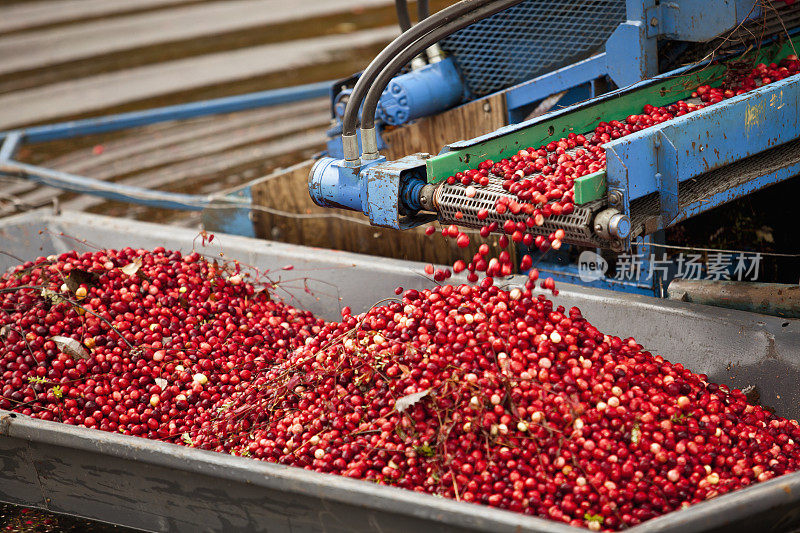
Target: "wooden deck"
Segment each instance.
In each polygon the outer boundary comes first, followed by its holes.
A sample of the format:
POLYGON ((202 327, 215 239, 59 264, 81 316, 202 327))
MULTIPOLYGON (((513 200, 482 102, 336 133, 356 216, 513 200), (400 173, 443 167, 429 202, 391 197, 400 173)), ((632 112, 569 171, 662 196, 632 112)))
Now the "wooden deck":
MULTIPOLYGON (((381 47, 398 34, 391 0, 316 0, 312 2, 286 2, 282 0, 142 0, 119 2, 104 0, 39 0, 24 2, 11 0, 0 4, 0 130, 193 101, 343 77, 365 66, 381 47)), ((322 150, 330 120, 326 98, 278 107, 156 125, 116 133, 22 147, 18 159, 93 178, 173 191, 207 193, 227 189, 304 159, 322 150)), ((94 197, 72 195, 21 180, 0 178, 0 217, 56 202, 62 207, 199 227, 199 214, 157 210, 109 202, 94 197)))

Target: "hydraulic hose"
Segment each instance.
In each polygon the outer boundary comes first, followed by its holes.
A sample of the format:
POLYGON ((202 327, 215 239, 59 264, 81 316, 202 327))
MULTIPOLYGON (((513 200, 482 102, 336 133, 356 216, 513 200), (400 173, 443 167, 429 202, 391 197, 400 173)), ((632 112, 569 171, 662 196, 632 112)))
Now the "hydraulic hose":
POLYGON ((395 4, 397 15, 398 23, 402 32, 408 31, 412 26, 408 9, 407 0, 395 0, 395 4))
POLYGON ((418 18, 418 22, 425 20, 429 15, 429 4, 428 0, 417 0, 418 18))
MULTIPOLYGON (((371 159, 377 157, 376 142, 374 138, 374 120, 378 102, 383 91, 394 76, 409 61, 421 51, 453 33, 467 26, 520 3, 525 0, 498 0, 487 5, 477 8, 473 11, 460 17, 454 21, 436 28, 405 48, 402 52, 391 59, 375 78, 366 95, 362 111, 362 140, 365 158, 371 159)), ((429 20, 437 15, 433 15, 429 20)))
POLYGON ((462 16, 484 6, 491 5, 504 5, 498 11, 521 1, 512 2, 497 0, 462 0, 457 3, 442 10, 430 16, 399 36, 380 52, 367 67, 361 75, 350 96, 342 119, 343 127, 342 139, 345 159, 349 161, 358 161, 358 144, 356 138, 356 132, 359 110, 364 97, 377 76, 389 63, 396 55, 404 50, 410 45, 436 28, 445 26, 462 16))

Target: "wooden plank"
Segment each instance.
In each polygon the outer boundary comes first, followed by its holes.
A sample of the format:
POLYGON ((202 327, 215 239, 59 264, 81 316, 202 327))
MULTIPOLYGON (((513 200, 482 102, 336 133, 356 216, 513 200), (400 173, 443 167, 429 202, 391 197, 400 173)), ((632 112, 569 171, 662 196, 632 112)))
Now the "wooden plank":
MULTIPOLYGON (((108 179, 125 171, 118 166, 131 164, 134 171, 140 172, 144 170, 144 165, 137 162, 137 156, 160 157, 163 165, 175 163, 183 159, 187 145, 194 145, 197 151, 194 155, 207 155, 213 151, 210 144, 200 144, 203 139, 223 138, 226 148, 246 143, 245 137, 251 137, 253 128, 258 128, 265 123, 274 125, 273 137, 303 129, 310 117, 317 117, 311 123, 317 127, 327 122, 329 102, 326 98, 309 101, 263 109, 243 111, 230 114, 157 124, 131 130, 124 137, 105 143, 101 140, 96 141, 105 148, 102 154, 94 154, 94 146, 73 150, 63 155, 43 162, 43 166, 79 175, 84 175, 98 179, 108 179), (299 118, 297 122, 285 122, 299 118)), ((42 187, 30 181, 16 178, 0 178, 1 198, 6 204, 28 193, 36 189, 43 190, 27 200, 38 202, 47 201, 61 193, 55 189, 42 187)), ((34 152, 42 147, 33 147, 34 152)))
MULTIPOLYGON (((330 121, 329 115, 324 112, 294 118, 290 121, 267 122, 260 124, 253 124, 249 127, 207 136, 199 135, 193 138, 186 138, 180 143, 169 143, 129 156, 124 157, 87 169, 82 174, 99 180, 110 180, 133 174, 139 174, 149 170, 186 161, 196 161, 206 155, 227 152, 241 146, 261 144, 268 140, 289 135, 304 130, 312 130, 323 131, 330 121)), ((325 136, 315 135, 321 149, 325 136)))
MULTIPOLYGON (((166 189, 175 190, 184 186, 191 186, 190 192, 195 192, 204 181, 221 179, 220 177, 246 167, 260 166, 275 167, 269 161, 284 154, 323 148, 325 137, 325 128, 307 132, 284 136, 279 139, 182 161, 164 167, 134 175, 118 182, 151 189, 166 189)), ((82 195, 63 203, 65 209, 80 210, 90 210, 106 201, 96 196, 82 195)), ((21 199, 31 202, 25 196, 21 199)))
POLYGON ((174 6, 198 1, 196 0, 137 0, 135 2, 125 1, 93 0, 46 0, 33 2, 23 2, 0 7, 0 33, 30 29, 37 27, 91 18, 116 15, 122 13, 131 13, 144 10, 174 6))
MULTIPOLYGON (((203 37, 261 26, 302 20, 306 18, 345 12, 352 9, 388 5, 389 0, 359 0, 355 3, 344 0, 315 0, 311 2, 286 2, 282 0, 228 0, 203 3, 171 9, 100 20, 54 28, 8 35, 0 38, 0 74, 45 67, 76 60, 153 45, 203 37)), ((6 18, 0 9, 0 19, 6 18)))
MULTIPOLYGON (((227 135, 237 135, 239 130, 265 123, 274 123, 308 114, 329 116, 330 101, 326 98, 272 107, 156 124, 127 131, 123 137, 105 142, 100 135, 85 148, 73 150, 43 163, 47 167, 75 174, 97 177, 94 172, 123 160, 128 160, 151 151, 172 147, 198 139, 227 135), (103 147, 103 154, 96 154, 94 150, 97 143, 103 147)), ((42 148, 32 147, 34 152, 42 148)))
POLYGON ((318 64, 327 64, 354 48, 372 46, 387 42, 396 36, 397 30, 392 26, 349 33, 254 47, 151 65, 63 82, 0 96, 0 129, 2 129, 94 111, 125 103, 203 87, 318 64))
POLYGON ((421 118, 410 124, 384 132, 382 136, 387 146, 385 154, 389 160, 395 160, 413 153, 423 152, 435 155, 448 143, 469 139, 491 132, 508 124, 508 118, 503 95, 495 95, 474 101, 434 116, 421 118))

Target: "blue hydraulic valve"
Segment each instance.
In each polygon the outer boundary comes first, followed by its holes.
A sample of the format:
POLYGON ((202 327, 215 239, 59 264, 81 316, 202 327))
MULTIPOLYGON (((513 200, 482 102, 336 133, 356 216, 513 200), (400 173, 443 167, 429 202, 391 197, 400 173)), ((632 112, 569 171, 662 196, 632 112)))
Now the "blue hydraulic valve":
POLYGON ((440 61, 395 77, 383 92, 378 104, 377 117, 388 125, 401 125, 417 118, 435 115, 459 104, 464 96, 464 87, 460 76, 452 58, 446 58, 440 61))
POLYGON ((437 216, 419 211, 424 210, 430 211, 433 185, 427 185, 425 178, 425 159, 416 154, 389 163, 383 156, 370 160, 363 160, 352 163, 339 159, 324 157, 316 162, 309 175, 309 192, 312 199, 317 205, 359 211, 367 215, 373 225, 402 229, 407 229, 434 220, 437 216))

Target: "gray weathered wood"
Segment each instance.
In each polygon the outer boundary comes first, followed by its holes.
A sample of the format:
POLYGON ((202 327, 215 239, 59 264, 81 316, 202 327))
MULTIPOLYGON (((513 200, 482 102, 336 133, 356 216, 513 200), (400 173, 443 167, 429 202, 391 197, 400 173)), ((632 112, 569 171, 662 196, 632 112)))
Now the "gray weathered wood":
POLYGON ((384 27, 346 34, 327 36, 299 41, 265 45, 156 64, 68 81, 0 96, 0 129, 94 111, 129 102, 212 85, 329 62, 342 53, 354 48, 377 45, 387 42, 397 35, 395 27, 384 27))
MULTIPOLYGON (((390 0, 359 0, 355 3, 344 0, 321 0, 294 2, 279 0, 225 0, 99 20, 22 33, 0 36, 0 74, 43 67, 109 53, 240 30, 253 27, 302 20, 309 17, 346 12, 355 7, 367 7, 387 5, 390 0)), ((0 8, 0 20, 8 18, 0 8)), ((107 0, 110 5, 119 1, 107 0)))
POLYGON ((129 0, 123 1, 115 0, 48 0, 32 2, 22 2, 0 7, 0 33, 29 29, 47 25, 76 21, 89 17, 109 16, 121 13, 131 13, 142 10, 174 6, 191 2, 197 0, 129 0))

